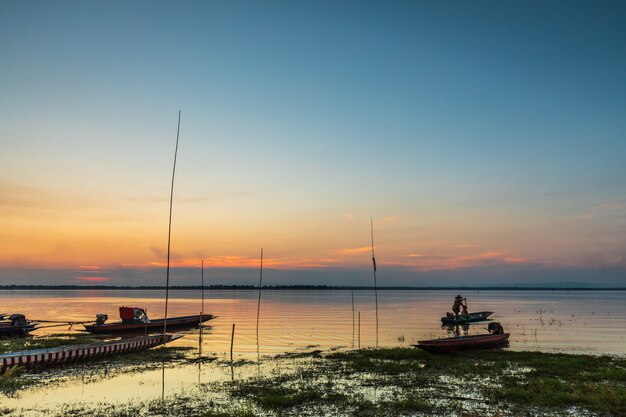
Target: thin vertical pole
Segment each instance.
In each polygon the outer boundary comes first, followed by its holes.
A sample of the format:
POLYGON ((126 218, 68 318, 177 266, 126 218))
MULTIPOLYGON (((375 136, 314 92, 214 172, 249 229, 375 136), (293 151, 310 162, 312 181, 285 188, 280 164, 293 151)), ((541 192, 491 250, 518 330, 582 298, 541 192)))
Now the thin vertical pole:
POLYGON ((230 356, 231 366, 233 362, 233 347, 234 341, 235 327, 235 323, 233 323, 232 328, 231 337, 230 352, 230 356))
POLYGON ((375 302, 376 326, 376 346, 378 349, 379 339, 379 325, 378 310, 377 289, 376 264, 374 250, 374 241, 373 224, 373 220, 371 217, 371 238, 372 256, 373 268, 374 280, 375 302))
POLYGON ((180 125, 181 111, 179 110, 177 131, 175 151, 173 167, 172 173, 171 190, 170 196, 169 215, 168 233, 167 256, 166 286, 165 308, 164 319, 163 334, 165 335, 167 328, 168 301, 169 291, 170 267, 171 243, 171 234, 172 212, 173 199, 174 181, 178 147, 179 139, 180 125))
POLYGON ((351 288, 352 308, 352 348, 354 348, 355 342, 355 313, 354 294, 354 290, 355 289, 351 288))
POLYGON ((257 346, 259 343, 259 326, 260 312, 261 296, 262 284, 263 262, 263 248, 261 248, 260 267, 260 272, 259 287, 258 298, 257 315, 256 326, 256 330, 257 346))
POLYGON ((204 262, 202 259, 201 270, 201 310, 199 320, 199 327, 200 325, 199 334, 199 355, 201 358, 202 352, 203 333, 203 329, 202 322, 203 324, 204 305, 204 262))
POLYGON ((204 300, 205 302, 204 293, 204 262, 202 259, 202 263, 201 282, 201 314, 205 313, 204 312, 204 300))
POLYGON ((360 351, 361 347, 361 313, 359 310, 358 315, 358 348, 360 351))

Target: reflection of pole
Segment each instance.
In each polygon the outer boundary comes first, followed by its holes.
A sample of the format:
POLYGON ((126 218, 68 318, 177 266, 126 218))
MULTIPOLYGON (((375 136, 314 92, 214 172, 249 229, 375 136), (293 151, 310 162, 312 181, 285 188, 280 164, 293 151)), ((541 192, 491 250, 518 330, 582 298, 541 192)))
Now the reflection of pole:
POLYGON ((164 387, 165 381, 165 361, 163 361, 162 364, 162 401, 164 400, 164 396, 165 386, 164 387))
POLYGON ((355 342, 355 314, 354 295, 354 290, 355 289, 351 288, 352 308, 352 348, 354 348, 355 342))
POLYGON ((233 323, 232 328, 231 339, 230 352, 230 356, 231 366, 233 363, 233 349, 234 339, 235 327, 235 323, 233 323))
POLYGON ((371 217, 371 237, 372 253, 372 257, 374 277, 375 304, 376 324, 376 346, 378 349, 379 333, 378 307, 377 296, 377 289, 376 264, 374 252, 374 243, 373 224, 373 220, 371 217))
POLYGON ((358 315, 358 348, 360 351, 361 347, 361 315, 359 310, 358 315))
POLYGON ((261 248, 260 267, 259 291, 258 296, 257 317, 256 324, 256 333, 257 349, 259 346, 259 327, 260 311, 261 297, 262 283, 263 261, 263 248, 261 248))

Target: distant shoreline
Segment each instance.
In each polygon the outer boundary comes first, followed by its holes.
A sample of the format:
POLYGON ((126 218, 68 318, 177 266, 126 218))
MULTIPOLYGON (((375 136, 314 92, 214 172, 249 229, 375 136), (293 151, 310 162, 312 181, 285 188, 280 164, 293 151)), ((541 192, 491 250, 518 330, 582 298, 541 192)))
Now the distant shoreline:
MULTIPOLYGON (((377 290, 386 291, 392 290, 411 291, 448 291, 452 290, 467 291, 581 291, 626 291, 626 287, 523 287, 517 286, 513 287, 497 286, 452 286, 438 287, 432 286, 420 287, 398 286, 380 286, 377 290)), ((0 285, 0 290, 166 290, 165 286, 129 286, 83 285, 0 285)), ((262 288, 268 290, 374 290, 373 286, 338 286, 316 285, 277 285, 273 286, 263 286, 262 288)), ((211 285, 203 287, 206 290, 258 290, 259 286, 249 285, 211 285)), ((201 290, 202 286, 169 286, 170 290, 201 290)))

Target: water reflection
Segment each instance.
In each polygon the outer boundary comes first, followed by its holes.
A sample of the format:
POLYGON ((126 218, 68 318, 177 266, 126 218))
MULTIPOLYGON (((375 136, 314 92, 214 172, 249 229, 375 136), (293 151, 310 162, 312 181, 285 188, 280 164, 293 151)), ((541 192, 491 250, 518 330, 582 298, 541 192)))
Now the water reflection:
MULTIPOLYGON (((261 332, 256 332, 257 293, 252 291, 209 291, 206 311, 219 316, 210 326, 185 331, 186 336, 171 345, 190 348, 188 359, 118 367, 115 358, 93 364, 89 363, 73 364, 37 374, 37 378, 49 378, 54 383, 25 390, 16 398, 0 397, 3 407, 33 410, 58 407, 64 403, 118 403, 167 397, 182 390, 197 389, 203 384, 285 372, 283 368, 275 368, 269 357, 280 353, 341 347, 348 348, 354 343, 366 347, 375 345, 375 319, 372 291, 354 290, 354 311, 351 294, 338 290, 314 291, 291 291, 263 290, 263 315, 260 320, 261 332), (236 322, 236 336, 232 333, 236 322)), ((568 292, 534 291, 518 292, 483 291, 467 295, 474 309, 495 311, 495 317, 511 335, 511 349, 626 354, 626 334, 614 330, 626 328, 625 292, 568 292)), ((444 315, 455 292, 435 291, 381 291, 379 295, 380 339, 381 346, 406 346, 419 340, 463 334, 484 333, 485 322, 449 328, 441 325, 440 317, 444 315)), ((87 293, 80 291, 5 291, 0 293, 0 302, 30 317, 77 321, 101 311, 116 314, 119 305, 131 304, 149 308, 157 318, 163 303, 159 291, 95 291, 87 293)), ((188 291, 172 291, 169 308, 173 315, 193 314, 201 294, 188 291)), ((35 332, 35 336, 60 332, 59 327, 35 332)), ((294 356, 293 367, 301 360, 294 356)), ((72 333, 80 331, 74 326, 72 333)))

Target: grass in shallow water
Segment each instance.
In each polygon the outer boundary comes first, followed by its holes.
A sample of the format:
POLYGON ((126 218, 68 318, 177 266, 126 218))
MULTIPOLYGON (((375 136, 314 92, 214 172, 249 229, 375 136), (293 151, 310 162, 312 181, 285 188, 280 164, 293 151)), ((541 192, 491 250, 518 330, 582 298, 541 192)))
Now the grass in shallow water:
MULTIPOLYGON (((626 358, 496 350, 437 355, 414 349, 371 349, 277 358, 273 361, 280 372, 270 372, 232 382, 202 384, 197 391, 189 391, 157 401, 121 406, 104 405, 71 412, 75 416, 100 415, 120 417, 130 415, 229 417, 259 415, 279 416, 322 415, 364 416, 432 415, 481 416, 509 416, 616 415, 626 415, 626 358)), ((118 362, 124 370, 133 362, 129 354, 108 358, 111 363, 118 362), (123 362, 129 357, 128 365, 123 362)), ((185 351, 169 353, 171 361, 184 361, 185 351)), ((225 364, 213 363, 215 372, 225 372, 225 364)), ((168 349, 147 351, 159 358, 168 349)), ((255 363, 247 363, 241 367, 257 368, 255 363)), ((145 351, 140 358, 145 360, 145 351)))

